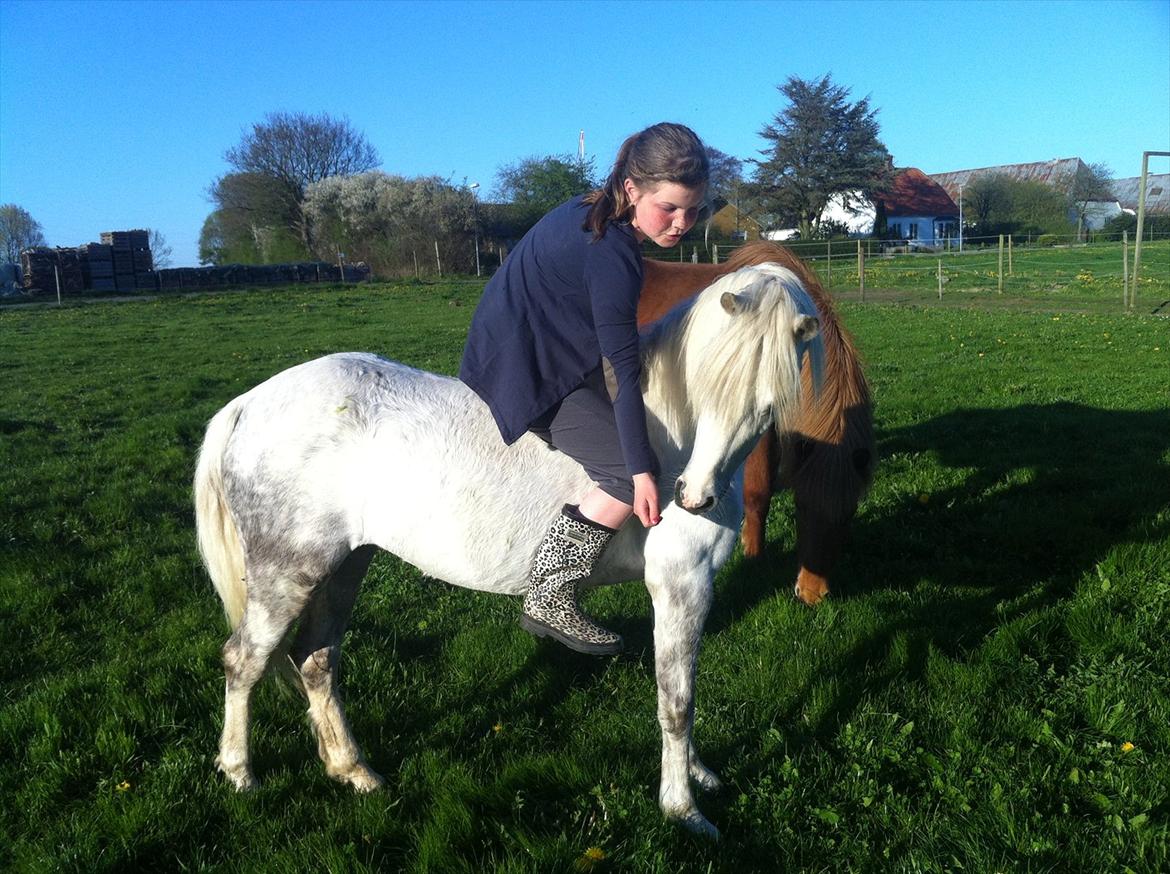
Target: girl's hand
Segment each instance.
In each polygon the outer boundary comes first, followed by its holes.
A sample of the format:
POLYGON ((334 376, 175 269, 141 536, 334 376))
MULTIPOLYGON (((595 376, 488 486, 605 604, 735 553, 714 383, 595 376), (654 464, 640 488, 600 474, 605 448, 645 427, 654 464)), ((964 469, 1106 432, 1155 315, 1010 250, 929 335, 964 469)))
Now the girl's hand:
POLYGON ((659 511, 658 490, 654 476, 649 473, 641 473, 633 476, 634 492, 634 499, 633 510, 643 525, 648 528, 657 525, 662 520, 659 511))

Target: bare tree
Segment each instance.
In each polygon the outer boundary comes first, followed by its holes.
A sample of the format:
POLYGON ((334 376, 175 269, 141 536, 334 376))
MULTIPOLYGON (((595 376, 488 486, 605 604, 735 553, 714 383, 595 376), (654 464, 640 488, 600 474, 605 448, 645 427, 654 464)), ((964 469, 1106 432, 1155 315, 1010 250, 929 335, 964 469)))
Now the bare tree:
POLYGON ((173 249, 168 243, 164 235, 158 228, 150 229, 149 236, 149 245, 154 269, 159 270, 168 268, 173 265, 173 249))
POLYGON ((42 227, 26 210, 14 204, 6 204, 0 207, 0 251, 6 261, 16 263, 19 259, 21 250, 30 247, 46 245, 42 227))
POLYGON ((304 188, 316 181, 335 176, 347 176, 375 169, 381 162, 376 151, 363 134, 354 129, 347 119, 335 119, 326 113, 311 115, 303 113, 272 113, 243 136, 240 144, 225 153, 225 160, 239 173, 255 173, 274 177, 294 187, 303 195, 304 188))
POLYGON ((1112 189, 1112 172, 1104 163, 1097 163, 1086 165, 1078 163, 1077 170, 1068 181, 1069 199, 1071 206, 1077 217, 1077 238, 1081 240, 1087 212, 1094 201, 1115 201, 1116 197, 1112 189))
POLYGON ((304 213, 303 204, 307 187, 326 178, 353 175, 372 170, 381 164, 377 152, 361 132, 355 130, 346 118, 336 119, 328 114, 282 113, 268 115, 243 135, 239 144, 225 152, 224 159, 237 172, 216 180, 211 189, 212 198, 222 208, 272 213, 274 197, 281 200, 287 216, 282 224, 298 236, 307 251, 311 246, 310 226, 304 213), (229 192, 221 191, 229 179, 240 176, 249 177, 252 183, 232 185, 229 192))

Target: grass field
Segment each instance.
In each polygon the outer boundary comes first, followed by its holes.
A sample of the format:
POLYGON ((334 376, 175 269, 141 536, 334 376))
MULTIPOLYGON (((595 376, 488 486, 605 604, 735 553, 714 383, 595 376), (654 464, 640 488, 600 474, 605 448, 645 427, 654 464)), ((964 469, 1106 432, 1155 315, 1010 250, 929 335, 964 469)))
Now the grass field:
MULTIPOLYGON (((1121 242, 1047 248, 1022 245, 1004 254, 1002 294, 999 285, 999 257, 997 249, 971 246, 963 253, 925 253, 867 257, 865 264, 866 297, 868 301, 910 303, 933 307, 978 306, 984 308, 1038 311, 1051 310, 1122 313, 1125 280, 1121 242), (943 292, 940 300, 938 274, 941 265, 943 292)), ((831 263, 824 244, 796 244, 791 247, 813 263, 823 283, 847 299, 860 299, 855 243, 849 241, 834 242, 831 263)), ((1135 288, 1135 312, 1170 311, 1170 239, 1145 243, 1141 261, 1141 276, 1135 288)), ((1134 253, 1132 244, 1129 250, 1130 269, 1134 253)), ((729 251, 725 246, 721 251, 725 259, 729 251)))
POLYGON ((387 778, 387 791, 361 798, 325 778, 298 699, 269 681, 257 694, 253 723, 258 792, 236 796, 213 770, 222 704, 222 612, 194 552, 189 486, 204 423, 227 400, 284 367, 338 349, 370 349, 424 368, 453 372, 480 286, 455 283, 229 294, 94 306, 0 310, 0 755, 0 868, 17 870, 802 871, 1161 871, 1170 865, 1170 321, 1153 316, 841 303, 873 382, 881 463, 827 604, 808 610, 788 595, 795 572, 791 499, 775 498, 765 561, 752 565, 735 556, 721 574, 699 666, 696 743, 727 786, 699 803, 725 836, 711 846, 662 821, 656 802, 659 746, 647 594, 637 582, 590 595, 587 607, 628 639, 626 656, 591 660, 534 640, 517 627, 518 601, 448 588, 385 556, 376 561, 358 603, 341 666, 349 717, 371 764, 387 778))

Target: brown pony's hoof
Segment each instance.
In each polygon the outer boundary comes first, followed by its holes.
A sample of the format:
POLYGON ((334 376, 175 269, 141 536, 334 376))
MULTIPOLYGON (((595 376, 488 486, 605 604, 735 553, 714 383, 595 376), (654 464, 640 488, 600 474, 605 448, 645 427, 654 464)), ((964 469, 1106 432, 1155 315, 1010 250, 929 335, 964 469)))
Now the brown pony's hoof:
POLYGON ((794 592, 797 598, 807 605, 814 606, 821 602, 830 593, 827 579, 811 572, 804 568, 800 569, 794 589, 794 592))

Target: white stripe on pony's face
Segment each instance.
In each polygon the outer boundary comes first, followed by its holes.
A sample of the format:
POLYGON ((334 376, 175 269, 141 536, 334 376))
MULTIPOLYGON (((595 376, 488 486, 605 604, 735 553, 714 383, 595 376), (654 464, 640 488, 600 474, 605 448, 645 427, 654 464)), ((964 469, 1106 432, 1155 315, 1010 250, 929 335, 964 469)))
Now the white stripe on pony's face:
POLYGON ((725 291, 719 296, 721 325, 709 342, 713 366, 728 377, 709 387, 705 404, 696 409, 696 431, 690 459, 675 485, 674 500, 681 508, 697 514, 712 510, 761 435, 774 423, 774 410, 790 408, 800 393, 800 363, 805 348, 816 336, 820 327, 817 318, 800 310, 808 307, 802 297, 797 301, 785 281, 757 273, 744 277, 749 285, 739 292, 725 291))

